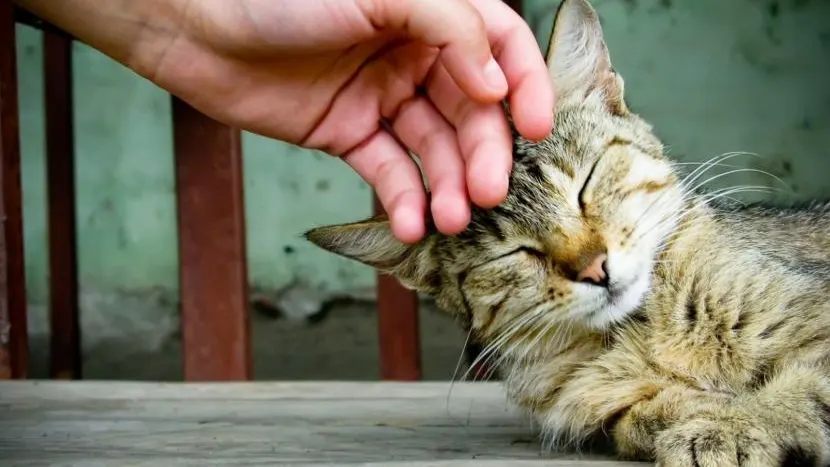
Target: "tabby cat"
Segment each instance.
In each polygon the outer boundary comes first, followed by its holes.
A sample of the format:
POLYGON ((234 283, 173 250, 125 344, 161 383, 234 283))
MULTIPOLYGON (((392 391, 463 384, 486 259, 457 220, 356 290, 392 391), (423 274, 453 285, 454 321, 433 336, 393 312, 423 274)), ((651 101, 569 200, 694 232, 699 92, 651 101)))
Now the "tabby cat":
POLYGON ((498 353, 498 367, 511 401, 534 415, 546 440, 560 445, 581 443, 596 435, 609 434, 620 457, 656 461, 659 465, 691 467, 826 465, 830 462, 830 203, 817 203, 795 208, 726 204, 718 194, 699 189, 703 168, 682 176, 647 123, 626 107, 622 78, 612 67, 597 14, 586 0, 565 0, 558 9, 546 59, 557 98, 555 129, 546 140, 536 143, 515 135, 514 162, 508 199, 495 209, 476 209, 467 231, 452 237, 432 231, 415 246, 397 242, 385 217, 310 230, 306 238, 322 248, 394 275, 407 287, 433 296, 440 308, 458 317, 489 350, 498 353))

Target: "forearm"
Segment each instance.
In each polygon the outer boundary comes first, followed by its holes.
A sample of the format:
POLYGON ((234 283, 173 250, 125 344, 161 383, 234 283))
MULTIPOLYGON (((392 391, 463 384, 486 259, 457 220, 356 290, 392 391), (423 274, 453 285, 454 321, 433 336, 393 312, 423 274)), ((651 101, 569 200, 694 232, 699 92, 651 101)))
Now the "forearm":
POLYGON ((185 16, 183 2, 179 0, 13 0, 17 5, 44 20, 62 29, 78 39, 146 77, 150 77, 169 44, 180 34, 182 22, 185 16))

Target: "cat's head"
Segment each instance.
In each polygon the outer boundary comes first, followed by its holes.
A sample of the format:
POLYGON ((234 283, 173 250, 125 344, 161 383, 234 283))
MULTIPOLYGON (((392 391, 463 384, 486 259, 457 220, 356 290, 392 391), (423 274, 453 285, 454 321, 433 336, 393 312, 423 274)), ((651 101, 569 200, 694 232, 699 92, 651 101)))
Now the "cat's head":
POLYGON ((555 129, 546 140, 536 143, 517 138, 508 199, 493 210, 475 209, 469 229, 456 236, 446 236, 432 230, 421 242, 410 246, 395 239, 385 216, 350 224, 315 228, 306 237, 322 248, 369 265, 398 278, 405 286, 434 296, 440 307, 461 317, 484 339, 518 327, 532 328, 555 323, 581 324, 594 329, 603 329, 625 318, 639 306, 648 291, 653 263, 680 210, 682 195, 677 178, 650 126, 628 110, 623 98, 623 81, 612 68, 597 14, 585 0, 565 0, 558 10, 546 60, 557 100, 555 129))

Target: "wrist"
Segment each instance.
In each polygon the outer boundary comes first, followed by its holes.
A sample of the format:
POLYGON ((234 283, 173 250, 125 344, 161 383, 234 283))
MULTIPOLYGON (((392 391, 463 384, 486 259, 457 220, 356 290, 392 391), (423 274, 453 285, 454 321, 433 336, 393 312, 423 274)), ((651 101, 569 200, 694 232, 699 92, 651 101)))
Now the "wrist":
POLYGON ((89 45, 145 77, 150 78, 168 46, 181 34, 185 16, 184 3, 180 0, 13 0, 16 5, 67 32, 80 41, 89 45))

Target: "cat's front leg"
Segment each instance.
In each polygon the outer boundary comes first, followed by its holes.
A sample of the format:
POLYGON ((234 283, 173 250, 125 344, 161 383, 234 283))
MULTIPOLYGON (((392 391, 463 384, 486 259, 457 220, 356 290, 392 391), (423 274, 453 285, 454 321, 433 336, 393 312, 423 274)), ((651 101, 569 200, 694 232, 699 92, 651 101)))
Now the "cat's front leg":
POLYGON ((761 387, 737 394, 709 391, 658 378, 625 378, 603 366, 585 368, 549 397, 550 404, 540 414, 546 432, 559 441, 578 441, 593 433, 609 432, 620 457, 641 460, 656 460, 662 467, 714 467, 825 466, 830 459, 828 440, 830 433, 830 385, 827 378, 814 370, 794 367, 779 373, 761 387))
MULTIPOLYGON (((562 385, 552 385, 544 397, 537 398, 536 411, 547 442, 554 446, 572 446, 583 442, 594 436, 610 435, 618 454, 623 458, 635 460, 654 460, 656 455, 655 441, 659 433, 703 411, 716 411, 734 397, 728 394, 709 392, 657 374, 647 374, 635 375, 614 364, 610 355, 573 373, 571 378, 562 385)), ((631 357, 626 363, 634 361, 631 357)), ((644 360, 642 366, 647 367, 644 360)))
POLYGON ((763 386, 755 391, 737 396, 733 399, 698 412, 687 419, 681 419, 659 431, 655 438, 656 458, 659 465, 666 467, 732 467, 801 466, 818 467, 830 465, 830 382, 826 376, 810 368, 792 367, 779 373, 763 386))

